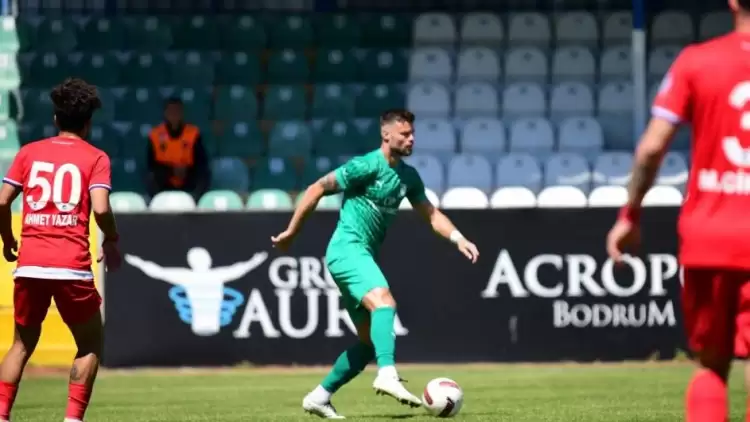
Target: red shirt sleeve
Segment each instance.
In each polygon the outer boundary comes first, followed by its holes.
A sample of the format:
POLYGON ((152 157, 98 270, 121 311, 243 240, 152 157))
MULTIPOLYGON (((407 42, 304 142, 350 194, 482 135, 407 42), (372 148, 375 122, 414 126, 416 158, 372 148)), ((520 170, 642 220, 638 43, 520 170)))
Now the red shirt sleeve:
POLYGON ((111 191, 111 166, 109 157, 105 154, 101 154, 96 160, 91 175, 89 189, 98 188, 104 188, 111 191))
POLYGON ((691 55, 692 47, 686 47, 678 56, 663 79, 653 103, 652 108, 652 116, 665 119, 675 124, 690 120, 691 116, 691 111, 692 99, 693 94, 691 90, 691 55))
POLYGON ((23 185, 24 180, 25 158, 25 149, 22 148, 18 153, 14 159, 6 175, 2 181, 14 186, 21 188, 23 185))

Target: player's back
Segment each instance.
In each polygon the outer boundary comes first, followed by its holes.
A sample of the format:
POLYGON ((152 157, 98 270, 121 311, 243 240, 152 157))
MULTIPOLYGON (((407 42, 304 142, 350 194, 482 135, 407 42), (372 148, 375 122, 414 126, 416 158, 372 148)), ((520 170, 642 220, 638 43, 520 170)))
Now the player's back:
POLYGON ((23 217, 21 239, 16 276, 23 277, 58 279, 81 279, 92 278, 89 236, 89 225, 91 209, 90 189, 99 187, 110 190, 110 175, 109 160, 105 153, 81 139, 66 137, 53 137, 28 144, 20 150, 5 181, 22 187, 23 217))

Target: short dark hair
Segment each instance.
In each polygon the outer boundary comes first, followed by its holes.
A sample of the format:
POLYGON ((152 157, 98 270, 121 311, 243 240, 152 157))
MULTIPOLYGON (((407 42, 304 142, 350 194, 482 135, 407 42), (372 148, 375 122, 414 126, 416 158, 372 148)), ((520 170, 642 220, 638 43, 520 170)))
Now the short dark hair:
POLYGON ((411 112, 405 109, 390 109, 382 113, 380 117, 380 124, 382 125, 391 123, 399 121, 406 122, 413 124, 415 120, 415 115, 411 112))
POLYGON ((176 105, 183 106, 183 102, 181 98, 174 96, 173 96, 166 99, 164 106, 165 109, 171 105, 176 105))
POLYGON ((57 127, 62 131, 67 131, 77 133, 81 132, 92 117, 95 111, 102 107, 101 100, 98 95, 97 88, 81 79, 75 78, 68 78, 51 90, 50 97, 53 104, 57 127))

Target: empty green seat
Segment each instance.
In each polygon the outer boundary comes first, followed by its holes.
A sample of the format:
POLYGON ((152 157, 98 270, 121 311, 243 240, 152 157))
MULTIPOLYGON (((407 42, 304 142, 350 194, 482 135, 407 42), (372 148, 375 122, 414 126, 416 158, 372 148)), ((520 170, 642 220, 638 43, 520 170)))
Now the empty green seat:
POLYGON ((240 210, 244 209, 244 203, 241 197, 236 192, 229 190, 215 190, 213 191, 209 191, 200 198, 197 205, 198 209, 223 211, 230 210, 240 210))
POLYGON ((323 155, 355 155, 364 151, 363 146, 360 141, 361 135, 358 130, 358 128, 348 121, 344 120, 331 120, 325 122, 314 131, 314 150, 316 154, 323 155))
POLYGON ((0 121, 8 120, 10 116, 11 100, 12 101, 11 97, 11 93, 8 91, 0 91, 0 121))
POLYGON ((264 49, 267 45, 267 38, 264 27, 261 21, 252 16, 244 15, 246 16, 233 16, 224 18, 220 21, 221 41, 224 50, 233 51, 252 51, 264 49))
POLYGON ((299 84, 306 83, 309 77, 309 66, 304 52, 290 49, 284 49, 273 54, 269 60, 267 76, 268 83, 273 84, 299 84))
POLYGON ((126 41, 128 49, 139 51, 152 51, 156 52, 168 50, 173 45, 173 40, 170 25, 166 22, 161 22, 159 18, 152 16, 141 17, 141 16, 127 17, 125 21, 126 27, 126 41))
POLYGON ((254 88, 235 85, 221 87, 217 89, 216 107, 216 118, 223 120, 253 120, 258 118, 258 107, 256 93, 254 88))
POLYGON ((0 52, 7 53, 17 53, 20 49, 20 44, 15 17, 11 16, 0 17, 0 52))
MULTIPOLYGON (((128 191, 141 193, 145 192, 146 169, 142 162, 130 158, 126 159, 111 159, 113 191, 128 191)), ((145 153, 145 146, 142 139, 141 148, 145 153)), ((125 140, 129 142, 134 140, 125 140)))
POLYGON ((332 49, 330 50, 320 50, 317 55, 314 70, 314 78, 317 83, 352 83, 359 80, 358 71, 358 61, 352 52, 340 49, 332 49))
POLYGON ((191 195, 185 192, 179 191, 164 191, 156 194, 151 200, 149 204, 149 209, 154 212, 176 213, 190 211, 194 210, 196 206, 195 201, 191 195))
POLYGON ((377 84, 368 86, 357 96, 355 104, 355 109, 357 117, 365 117, 372 118, 378 116, 384 111, 388 109, 404 107, 406 102, 404 93, 398 86, 382 84, 377 84))
POLYGON ((173 32, 173 49, 188 50, 220 50, 221 46, 218 26, 214 19, 203 17, 205 16, 194 16, 181 22, 172 28, 173 32))
POLYGON ((37 28, 35 39, 36 44, 32 47, 35 51, 65 53, 71 52, 77 48, 77 32, 74 24, 71 20, 54 18, 43 19, 37 28))
POLYGON ((6 121, 4 122, 0 122, 0 159, 4 159, 13 158, 17 153, 21 146, 16 123, 13 121, 6 121))
POLYGON ((21 83, 21 77, 18 64, 14 53, 0 53, 0 90, 14 90, 20 87, 21 83))
POLYGON ((300 187, 305 187, 315 182, 332 171, 337 167, 337 162, 329 156, 317 156, 315 157, 311 157, 307 160, 305 162, 300 179, 300 187))
POLYGON ((309 155, 312 149, 312 137, 308 126, 302 121, 280 121, 275 124, 269 136, 269 154, 273 156, 293 157, 309 155))
POLYGON ((148 207, 144 198, 139 194, 135 192, 119 191, 111 192, 110 201, 113 211, 120 213, 135 212, 147 211, 148 207))
POLYGON ((312 45, 314 40, 314 32, 310 20, 305 16, 293 14, 285 16, 275 21, 269 25, 271 31, 270 42, 270 46, 274 48, 304 48, 312 45))
POLYGON ((412 37, 412 24, 410 16, 402 14, 371 14, 363 17, 361 23, 362 47, 385 47, 389 48, 398 47, 407 47, 411 45, 412 37))
MULTIPOLYGON (((32 58, 29 64, 29 79, 23 82, 27 85, 45 88, 47 90, 67 78, 71 72, 71 67, 65 56, 55 53, 48 52, 42 53, 32 58)), ((4 54, 0 54, 0 67, 5 68, 5 64, 11 67, 14 60, 4 57, 4 54)))
POLYGON ((257 55, 244 52, 236 52, 232 53, 223 53, 216 64, 215 73, 215 77, 217 85, 241 85, 252 86, 261 83, 261 68, 260 61, 257 55))
POLYGON ((315 88, 312 107, 312 118, 346 118, 353 117, 355 108, 354 105, 356 96, 352 90, 345 86, 336 84, 330 84, 326 85, 317 85, 315 88))
POLYGON ((22 124, 17 126, 20 144, 23 145, 42 139, 53 137, 58 134, 57 128, 53 125, 51 120, 49 119, 43 121, 34 121, 22 124))
POLYGON ((262 134, 254 120, 239 120, 241 121, 228 122, 225 124, 221 135, 218 140, 219 148, 219 152, 222 156, 243 158, 244 159, 261 156, 265 151, 262 134))
POLYGON ((273 120, 286 120, 303 119, 306 114, 306 101, 304 88, 302 86, 280 85, 269 87, 264 98, 263 111, 263 118, 273 120))
POLYGON ((125 85, 132 86, 156 86, 167 85, 167 80, 169 67, 165 59, 161 55, 146 53, 136 53, 131 56, 122 66, 120 73, 121 82, 125 85))
POLYGON ((69 69, 71 73, 69 76, 73 76, 81 78, 98 87, 111 87, 119 84, 120 65, 112 55, 99 53, 88 54, 77 53, 68 55, 68 59, 70 63, 69 69))
MULTIPOLYGON (((343 202, 343 194, 336 194, 322 197, 319 201, 317 205, 316 210, 336 210, 340 209, 343 202)), ((305 192, 301 192, 297 197, 295 201, 295 206, 299 204, 305 192)))
POLYGON ((89 139, 92 144, 106 153, 110 157, 118 157, 120 154, 120 146, 122 142, 120 133, 109 125, 105 125, 101 126, 92 126, 89 139))
POLYGON ((78 49, 86 51, 101 52, 115 50, 125 50, 128 46, 125 40, 125 29, 122 20, 102 17, 93 17, 84 23, 82 28, 79 32, 78 41, 78 49))
POLYGON ((293 205, 292 198, 284 191, 277 189, 260 189, 251 193, 248 198, 247 204, 247 208, 251 210, 289 210, 293 209, 293 205))
POLYGON ((293 167, 289 161, 285 159, 277 157, 261 160, 253 171, 252 185, 254 189, 260 189, 271 188, 287 190, 291 190, 297 188, 297 175, 293 167))
POLYGON ((34 27, 29 20, 19 16, 17 19, 15 24, 19 40, 20 47, 19 51, 23 52, 32 51, 33 47, 36 43, 36 31, 34 27))
POLYGON ((246 165, 240 159, 231 157, 224 157, 211 161, 211 168, 212 176, 211 185, 212 189, 221 190, 230 190, 244 192, 248 191, 250 182, 249 177, 249 171, 246 165))
POLYGON ((207 55, 205 57, 198 52, 193 51, 187 53, 179 58, 174 64, 170 65, 168 84, 183 87, 205 87, 213 84, 214 80, 214 72, 213 63, 207 55))
POLYGON ((162 99, 156 90, 145 88, 134 88, 132 89, 125 89, 117 99, 116 110, 116 120, 121 121, 148 122, 157 122, 162 119, 163 111, 162 99))
POLYGON ((203 131, 207 130, 208 123, 210 116, 212 105, 211 91, 209 87, 202 86, 200 87, 196 86, 195 88, 178 88, 170 94, 179 98, 183 101, 185 117, 186 121, 196 125, 203 131))
POLYGON ((408 78, 408 62, 403 52, 398 50, 369 50, 366 54, 362 63, 362 80, 367 83, 404 83, 408 78))
POLYGON ((116 99, 111 89, 102 88, 97 90, 103 106, 93 114, 93 119, 94 124, 105 124, 109 125, 115 119, 116 111, 116 99))
POLYGON ((361 29, 358 21, 354 15, 344 14, 321 14, 316 20, 317 44, 323 47, 335 47, 346 48, 359 46, 360 41, 361 29))
POLYGON ((354 124, 357 129, 357 142, 364 153, 375 149, 379 147, 381 143, 381 132, 379 120, 377 117, 372 119, 358 119, 354 121, 354 124))

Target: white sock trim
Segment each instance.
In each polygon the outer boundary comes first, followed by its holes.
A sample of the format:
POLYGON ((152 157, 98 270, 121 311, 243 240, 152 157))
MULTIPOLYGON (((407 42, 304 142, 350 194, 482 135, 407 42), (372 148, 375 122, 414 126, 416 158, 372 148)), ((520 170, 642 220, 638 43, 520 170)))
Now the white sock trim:
POLYGON ((398 378, 398 373, 395 366, 391 365, 387 366, 386 366, 379 368, 378 372, 378 376, 385 376, 394 378, 398 378))
POLYGON ((319 384, 311 393, 311 398, 317 402, 324 403, 330 401, 332 394, 319 384))

